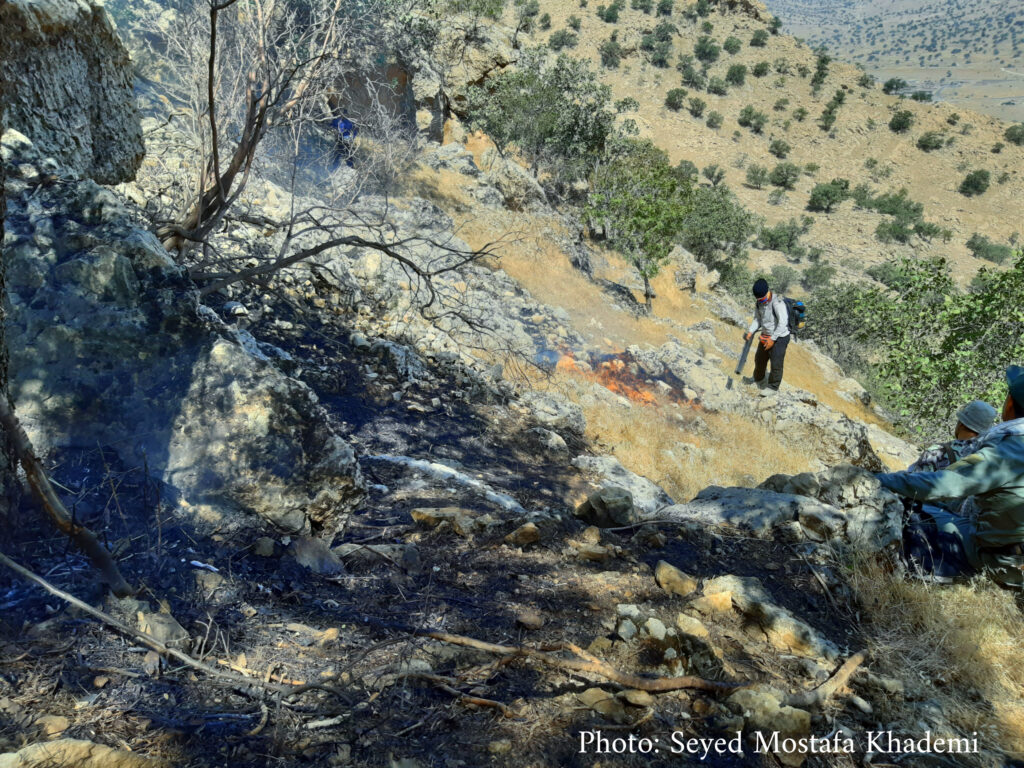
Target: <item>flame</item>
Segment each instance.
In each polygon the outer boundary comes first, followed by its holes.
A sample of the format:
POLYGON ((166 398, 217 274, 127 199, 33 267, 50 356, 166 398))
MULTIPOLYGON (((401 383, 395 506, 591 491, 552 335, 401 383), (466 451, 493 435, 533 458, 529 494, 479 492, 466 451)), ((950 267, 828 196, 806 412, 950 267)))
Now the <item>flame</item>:
MULTIPOLYGON (((634 373, 630 366, 631 358, 627 352, 619 352, 606 356, 593 366, 581 366, 571 351, 562 352, 556 364, 556 370, 575 374, 600 384, 609 390, 635 403, 646 406, 656 406, 659 401, 653 391, 651 383, 634 373)), ((670 386, 666 392, 667 398, 675 403, 697 405, 695 400, 692 404, 672 382, 666 382, 670 386)))

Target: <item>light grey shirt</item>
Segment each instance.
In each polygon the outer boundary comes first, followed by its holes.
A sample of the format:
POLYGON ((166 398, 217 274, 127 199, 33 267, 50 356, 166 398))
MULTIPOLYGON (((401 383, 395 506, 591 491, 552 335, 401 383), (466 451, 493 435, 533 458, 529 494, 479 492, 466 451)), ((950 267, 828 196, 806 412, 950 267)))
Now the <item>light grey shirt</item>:
POLYGON ((783 297, 773 293, 772 298, 768 303, 756 303, 754 317, 748 329, 751 334, 755 334, 760 330, 774 340, 790 335, 788 327, 788 310, 783 297))

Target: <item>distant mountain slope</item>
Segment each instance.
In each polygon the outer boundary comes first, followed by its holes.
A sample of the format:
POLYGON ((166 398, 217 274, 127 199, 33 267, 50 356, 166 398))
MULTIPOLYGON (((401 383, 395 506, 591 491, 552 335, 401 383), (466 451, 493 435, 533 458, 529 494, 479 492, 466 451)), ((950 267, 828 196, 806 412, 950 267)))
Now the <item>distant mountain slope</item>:
POLYGON ((998 4, 979 0, 889 0, 875 3, 864 0, 768 0, 769 8, 782 19, 786 31, 816 45, 823 44, 842 57, 864 65, 871 72, 881 77, 901 76, 915 86, 934 91, 938 99, 1010 120, 1024 119, 1024 0, 1007 0, 998 4))

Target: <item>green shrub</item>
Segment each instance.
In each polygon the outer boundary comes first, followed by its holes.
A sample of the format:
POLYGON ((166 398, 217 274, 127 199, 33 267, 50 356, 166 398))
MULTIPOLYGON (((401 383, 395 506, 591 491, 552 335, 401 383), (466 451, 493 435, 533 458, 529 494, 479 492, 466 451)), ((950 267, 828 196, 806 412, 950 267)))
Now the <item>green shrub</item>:
POLYGON ((718 129, 723 123, 723 118, 722 114, 716 111, 711 111, 706 118, 706 124, 709 128, 718 129))
POLYGON ((932 92, 924 90, 918 90, 911 93, 910 98, 915 101, 922 102, 931 102, 933 98, 932 92))
POLYGON ((548 47, 552 50, 557 52, 565 48, 574 48, 578 43, 578 36, 574 33, 567 29, 563 29, 552 33, 549 38, 548 43, 548 47))
POLYGON ((701 89, 705 87, 707 79, 693 63, 694 62, 685 60, 678 63, 677 68, 681 74, 681 80, 683 84, 695 89, 701 89))
POLYGON ((704 21, 701 25, 701 31, 706 35, 710 35, 714 29, 713 24, 709 21, 704 21))
POLYGON ((675 169, 680 178, 691 183, 697 179, 699 172, 697 166, 690 160, 683 159, 679 161, 675 169))
POLYGON ((762 189, 764 185, 768 182, 769 172, 767 168, 756 164, 748 167, 746 174, 746 183, 751 187, 755 189, 762 189))
POLYGON ((707 83, 707 91, 712 94, 719 95, 726 95, 728 90, 728 86, 722 78, 716 77, 711 77, 707 83))
POLYGON ((883 85, 882 89, 884 93, 889 95, 896 94, 904 90, 908 87, 908 83, 903 79, 894 77, 887 80, 883 85))
POLYGON ((785 111, 788 106, 790 102, 788 98, 783 97, 777 100, 773 106, 773 111, 785 111))
POLYGON ((771 277, 770 284, 775 292, 780 294, 784 294, 790 286, 797 282, 801 274, 792 267, 783 264, 772 267, 770 275, 771 277))
POLYGON ((908 281, 907 276, 898 263, 889 261, 867 268, 866 272, 869 276, 891 289, 897 290, 905 286, 908 281))
POLYGON ((631 8, 635 10, 639 10, 647 14, 652 12, 654 5, 653 0, 631 0, 631 8))
POLYGON ((599 5, 596 10, 596 14, 598 18, 607 23, 613 24, 618 22, 619 18, 619 12, 621 8, 621 4, 617 2, 609 6, 599 5))
POLYGON ((905 133, 913 125, 914 121, 913 113, 907 110, 900 110, 895 113, 889 122, 889 129, 896 133, 905 133))
POLYGON ((783 162, 776 165, 769 175, 769 180, 772 185, 785 189, 793 190, 800 177, 800 168, 791 162, 783 162))
POLYGON ((618 68, 623 56, 623 50, 620 44, 616 40, 610 39, 601 43, 599 50, 602 66, 612 69, 618 68))
POLYGON ((613 143, 592 174, 591 189, 585 209, 585 215, 591 229, 602 231, 612 247, 617 249, 629 260, 644 282, 646 303, 649 309, 653 295, 649 282, 667 261, 669 253, 682 236, 685 218, 692 208, 692 192, 689 183, 681 178, 670 165, 666 154, 650 142, 627 139, 613 143))
POLYGON ((693 97, 689 99, 688 106, 688 110, 693 117, 700 118, 703 114, 706 107, 706 103, 704 100, 697 97, 693 97))
POLYGON ((876 228, 875 235, 880 242, 887 243, 897 242, 905 244, 909 242, 913 235, 913 230, 906 222, 896 219, 886 219, 879 223, 876 228))
POLYGON ((804 250, 800 245, 800 237, 808 231, 814 220, 810 217, 804 217, 803 222, 799 222, 793 217, 787 222, 780 222, 773 226, 762 226, 757 238, 758 247, 768 250, 777 250, 788 255, 803 256, 804 250))
POLYGON ((707 17, 711 11, 711 5, 709 0, 697 0, 695 7, 695 13, 700 17, 707 17))
POLYGON ((872 88, 875 83, 875 78, 871 75, 867 73, 863 73, 858 80, 858 86, 865 88, 872 88))
MULTIPOLYGON (((694 189, 693 208, 684 220, 682 244, 689 250, 705 265, 720 272, 724 281, 728 282, 742 272, 745 264, 745 248, 754 228, 755 219, 736 199, 734 195, 722 184, 717 187, 698 187, 694 189)), ((744 290, 749 291, 749 282, 744 290)))
POLYGON ((959 113, 951 113, 946 119, 946 121, 949 125, 954 126, 959 122, 960 118, 959 113))
POLYGON ((747 72, 747 67, 742 64, 733 64, 728 69, 725 78, 730 85, 741 86, 745 83, 745 79, 747 72))
POLYGON ((702 169, 702 175, 711 183, 713 187, 717 187, 724 179, 726 171, 716 164, 712 164, 702 169))
POLYGON ((970 197, 981 195, 987 190, 990 184, 991 176, 989 171, 981 169, 969 172, 959 186, 959 192, 965 196, 970 197))
POLYGON ((655 66, 661 68, 668 68, 671 56, 672 46, 671 41, 659 41, 655 46, 650 57, 651 63, 655 66))
POLYGON ((804 270, 801 280, 801 283, 806 290, 811 291, 815 291, 823 289, 829 286, 837 271, 835 267, 825 263, 815 263, 804 270))
POLYGON ((754 76, 760 78, 769 74, 771 67, 769 63, 765 61, 761 61, 754 65, 751 71, 754 76))
POLYGON ((769 33, 765 30, 758 29, 754 32, 750 41, 750 45, 754 47, 765 47, 768 41, 769 33))
POLYGON ((742 42, 736 37, 730 36, 722 43, 722 48, 731 55, 738 53, 742 46, 742 42))
POLYGON ((988 237, 974 232, 966 244, 969 251, 977 258, 987 260, 998 264, 1002 264, 1013 255, 1013 251, 1011 247, 1007 245, 1003 245, 992 242, 988 237))
POLYGON ((539 17, 538 24, 541 30, 546 30, 550 29, 551 25, 551 17, 549 13, 544 13, 539 17))
POLYGON ((827 78, 829 65, 831 60, 824 48, 817 50, 815 71, 811 81, 812 90, 816 93, 827 78))
POLYGON ((995 154, 1000 154, 1006 145, 1002 142, 996 142, 993 146, 990 151, 995 154))
POLYGON ((929 131, 919 137, 916 144, 917 148, 927 152, 942 148, 945 144, 945 140, 943 134, 937 131, 929 131))
POLYGON ((812 162, 806 164, 803 170, 804 174, 810 176, 814 176, 820 169, 820 164, 812 162))
POLYGON ((781 139, 773 139, 769 146, 769 153, 780 159, 785 159, 791 150, 791 147, 788 143, 781 139))
POLYGON ((798 107, 793 113, 793 118, 799 122, 805 120, 808 115, 807 109, 803 107, 798 107))
POLYGON ((674 7, 674 0, 659 0, 657 10, 658 15, 669 16, 673 13, 674 7))
POLYGON ((844 179, 836 179, 830 182, 817 184, 812 191, 807 206, 808 210, 827 213, 831 212, 835 205, 839 204, 849 196, 849 182, 844 179))
POLYGON ((668 91, 665 101, 666 107, 674 111, 679 111, 684 105, 684 101, 687 95, 688 91, 682 88, 675 88, 668 91))
POLYGON ((769 23, 769 30, 773 35, 777 35, 780 30, 782 26, 782 22, 780 18, 774 15, 769 23))
POLYGON ((738 122, 741 127, 748 127, 755 133, 761 133, 768 119, 767 115, 758 111, 751 105, 747 105, 741 111, 738 118, 738 122))
POLYGON ((694 49, 694 54, 698 60, 707 63, 712 63, 718 59, 720 54, 720 49, 713 39, 705 35, 699 38, 695 44, 694 49))
POLYGON ((582 23, 581 19, 577 15, 572 15, 568 18, 567 23, 568 27, 577 32, 581 30, 582 23))
POLYGON ((1024 146, 1024 123, 1019 124, 1008 127, 1004 133, 1004 138, 1006 141, 1018 146, 1024 146))
POLYGON ((781 188, 776 188, 770 192, 767 198, 768 203, 775 206, 779 205, 786 200, 785 190, 781 188))

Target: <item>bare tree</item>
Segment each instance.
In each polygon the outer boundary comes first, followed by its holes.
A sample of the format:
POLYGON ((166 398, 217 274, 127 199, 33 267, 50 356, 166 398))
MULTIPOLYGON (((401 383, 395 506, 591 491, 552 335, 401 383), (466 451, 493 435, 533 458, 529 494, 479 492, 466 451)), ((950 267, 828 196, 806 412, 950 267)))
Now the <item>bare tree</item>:
POLYGON ((371 248, 400 264, 423 299, 421 307, 439 317, 451 312, 445 292, 435 287, 435 279, 493 251, 489 245, 474 251, 444 231, 399 232, 392 196, 417 158, 420 146, 408 97, 403 55, 430 36, 428 0, 181 0, 159 21, 141 18, 134 37, 147 40, 146 64, 159 75, 151 78, 169 112, 164 123, 150 132, 150 167, 139 176, 160 222, 158 233, 165 245, 190 272, 205 296, 240 281, 266 285, 277 271, 343 248, 371 248), (344 115, 359 126, 356 162, 340 163, 332 120, 344 115))

